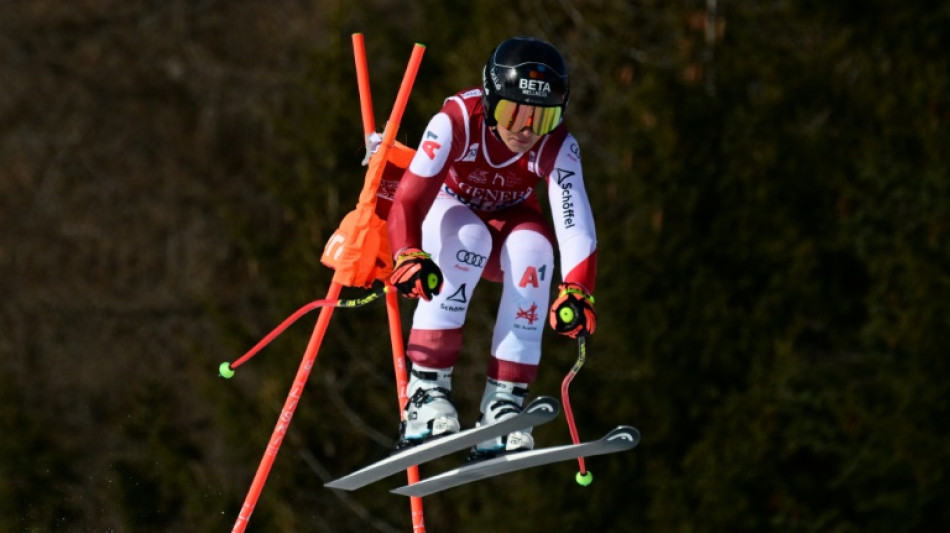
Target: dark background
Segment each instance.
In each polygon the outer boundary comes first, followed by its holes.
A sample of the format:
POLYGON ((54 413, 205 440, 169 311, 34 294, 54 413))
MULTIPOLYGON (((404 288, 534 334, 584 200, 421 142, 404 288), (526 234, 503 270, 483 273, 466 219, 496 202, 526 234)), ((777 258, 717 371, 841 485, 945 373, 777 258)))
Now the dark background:
MULTIPOLYGON (((0 8, 0 531, 227 531, 234 523, 300 361, 315 315, 300 321, 228 381, 216 377, 218 363, 236 359, 300 305, 325 295, 333 273, 318 262, 326 240, 356 201, 364 177, 361 122, 350 35, 365 33, 378 129, 383 128, 414 42, 427 47, 398 140, 412 147, 444 97, 476 84, 491 47, 510 35, 533 35, 556 43, 568 60, 574 85, 567 120, 582 146, 587 181, 599 231, 598 331, 571 392, 582 438, 595 438, 621 422, 638 426, 644 439, 635 451, 588 460, 596 481, 586 489, 574 484, 575 463, 542 467, 454 489, 424 500, 428 531, 678 531, 932 531, 950 528, 950 367, 946 356, 950 342, 950 7, 947 2, 523 0, 437 1, 234 1, 3 0, 0 8)), ((384 305, 336 311, 305 393, 252 518, 248 531, 410 531, 408 500, 387 493, 403 475, 350 494, 326 490, 321 484, 387 454, 398 418, 384 305)), ((464 422, 472 423, 481 393, 497 288, 486 284, 476 293, 455 387, 464 422)), ((576 344, 547 332, 541 375, 532 392, 554 395, 576 355, 576 344)), ((570 438, 563 419, 535 431, 539 445, 563 444, 570 438)), ((454 457, 422 468, 425 475, 455 465, 454 457)))

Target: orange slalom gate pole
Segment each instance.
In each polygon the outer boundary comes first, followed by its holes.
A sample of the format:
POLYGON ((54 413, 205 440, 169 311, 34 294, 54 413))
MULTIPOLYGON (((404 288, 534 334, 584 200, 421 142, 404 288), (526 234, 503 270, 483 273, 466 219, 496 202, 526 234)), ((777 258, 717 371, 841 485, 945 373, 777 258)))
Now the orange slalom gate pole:
MULTIPOLYGON (((334 307, 324 307, 321 311, 293 383, 248 493, 232 529, 232 533, 244 533, 277 455, 310 374, 333 312, 334 307)), ((383 141, 371 162, 357 208, 372 213, 375 206, 375 197, 381 178, 389 148, 393 143, 417 72, 425 46, 416 43, 388 123, 383 135, 383 141)), ((423 531, 421 501, 412 506, 413 512, 414 531, 423 531)), ((333 279, 326 295, 326 300, 337 300, 343 284, 333 279)), ((368 98, 368 76, 364 67, 362 76, 365 82, 358 81, 361 85, 361 101, 364 89, 362 84, 366 82, 365 93, 368 98)), ((371 109, 371 102, 360 102, 364 112, 371 109)), ((368 123, 364 114, 364 129, 368 123)), ((405 378, 405 367, 401 375, 405 378)), ((398 338, 401 344, 401 330, 398 338)), ((362 63, 365 68, 365 55, 362 63)))
MULTIPOLYGON (((403 407, 408 400, 406 392, 408 380, 397 290, 387 283, 388 291, 386 295, 387 311, 390 333, 399 412, 400 418, 404 416, 403 407)), ((357 33, 352 36, 364 131, 364 137, 368 137, 375 132, 375 126, 363 35, 357 33)), ((405 79, 410 81, 408 87, 404 81, 386 129, 392 132, 388 139, 384 137, 385 151, 392 144, 406 104, 411 84, 420 65, 423 48, 418 44, 413 51, 405 79)), ((425 533, 423 503, 421 497, 410 497, 410 504, 413 533, 425 533)), ((418 482, 420 477, 418 466, 412 466, 406 471, 409 484, 418 482)), ((384 152, 382 161, 386 161, 384 152)))
MULTIPOLYGON (((405 355, 398 301, 398 293, 393 286, 386 296, 387 307, 393 354, 393 360, 397 385, 397 393, 400 417, 405 417, 402 408, 408 401, 407 393, 408 375, 405 359, 405 355)), ((410 500, 411 513, 414 533, 425 533, 425 528, 422 497, 412 496, 410 500)), ((407 470, 407 479, 409 484, 417 483, 420 478, 418 466, 414 465, 407 470)))
MULTIPOLYGON (((255 476, 237 519, 232 529, 232 533, 243 533, 251 516, 286 433, 307 381, 334 309, 333 307, 323 307, 321 311, 295 378, 255 476)), ((327 299, 337 299, 341 288, 339 284, 331 282, 327 295, 327 299)))
POLYGON ((425 48, 422 44, 416 43, 413 48, 408 65, 388 121, 384 129, 381 143, 377 151, 373 156, 370 163, 371 168, 358 202, 360 206, 375 206, 378 187, 382 177, 383 169, 389 150, 393 145, 417 73, 420 65, 425 48), (374 173, 372 167, 375 162, 379 165, 374 173))
POLYGON ((364 39, 362 33, 354 33, 352 36, 358 87, 361 107, 361 114, 363 126, 364 136, 368 136, 375 132, 375 121, 371 95, 367 62, 366 59, 364 39))

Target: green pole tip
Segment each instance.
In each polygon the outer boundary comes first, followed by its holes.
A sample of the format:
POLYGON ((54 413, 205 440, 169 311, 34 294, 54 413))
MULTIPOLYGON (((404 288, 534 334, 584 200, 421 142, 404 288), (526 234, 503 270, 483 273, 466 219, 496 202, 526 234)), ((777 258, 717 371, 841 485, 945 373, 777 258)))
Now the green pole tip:
POLYGON ((585 473, 578 472, 575 477, 576 482, 580 485, 585 487, 591 485, 593 478, 592 473, 589 471, 585 473))
POLYGON ((234 370, 230 368, 230 362, 223 362, 219 367, 219 375, 225 379, 229 379, 234 376, 235 372, 234 370))

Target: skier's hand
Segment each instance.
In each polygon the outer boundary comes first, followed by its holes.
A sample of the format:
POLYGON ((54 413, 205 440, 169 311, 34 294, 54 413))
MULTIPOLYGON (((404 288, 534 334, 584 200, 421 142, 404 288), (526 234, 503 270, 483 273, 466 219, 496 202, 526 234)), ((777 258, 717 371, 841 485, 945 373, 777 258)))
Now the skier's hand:
POLYGON ((593 308, 594 298, 580 285, 573 283, 563 283, 558 286, 558 296, 551 306, 549 314, 549 324, 558 333, 573 338, 583 334, 593 334, 596 328, 596 316, 593 308))
POLYGON ((430 255, 417 248, 406 248, 396 256, 394 268, 390 280, 400 293, 409 298, 421 298, 427 301, 431 300, 432 296, 440 293, 443 282, 443 277, 439 268, 432 260, 430 255))

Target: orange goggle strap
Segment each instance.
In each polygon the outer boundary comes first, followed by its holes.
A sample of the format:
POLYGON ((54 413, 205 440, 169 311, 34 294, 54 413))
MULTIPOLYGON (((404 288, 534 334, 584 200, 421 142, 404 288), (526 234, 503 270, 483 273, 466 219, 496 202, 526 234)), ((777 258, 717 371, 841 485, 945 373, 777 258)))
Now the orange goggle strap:
POLYGON ((500 126, 510 131, 519 132, 526 127, 530 128, 532 132, 538 135, 543 135, 552 131, 560 124, 563 108, 559 106, 551 107, 532 106, 503 99, 498 101, 494 108, 493 117, 500 126))

